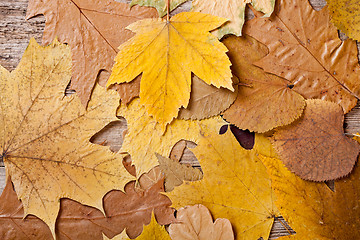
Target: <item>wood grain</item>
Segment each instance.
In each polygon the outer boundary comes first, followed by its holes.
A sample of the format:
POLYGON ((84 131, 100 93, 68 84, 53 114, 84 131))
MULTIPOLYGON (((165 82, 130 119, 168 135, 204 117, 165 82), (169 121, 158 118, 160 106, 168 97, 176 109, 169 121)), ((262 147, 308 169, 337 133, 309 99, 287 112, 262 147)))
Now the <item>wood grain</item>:
MULTIPOLYGON (((41 42, 42 33, 45 25, 45 21, 43 16, 38 16, 27 21, 25 20, 25 16, 28 0, 0 0, 0 64, 10 71, 14 70, 19 62, 24 51, 31 37, 33 37, 39 42, 41 42)), ((122 138, 122 134, 126 127, 126 120, 120 118, 119 121, 112 123, 91 139, 92 142, 110 147, 111 150, 116 151, 121 148, 122 138)), ((346 132, 351 133, 355 133, 360 132, 360 105, 358 104, 352 111, 345 116, 345 120, 344 127, 346 132)), ((270 239, 275 239, 281 236, 289 235, 289 232, 295 233, 286 223, 283 218, 276 219, 272 229, 270 239)), ((180 162, 189 163, 195 166, 200 167, 199 163, 191 151, 187 149, 184 154, 180 162)), ((0 164, 0 193, 5 185, 5 168, 0 164)), ((192 7, 190 2, 186 2, 177 9, 173 11, 171 15, 188 10, 192 7)), ((327 3, 323 0, 310 0, 311 4, 317 10, 319 10, 327 3)), ((247 9, 247 19, 252 18, 251 10, 247 9)), ((130 2, 130 0, 117 0, 120 2, 130 2)), ((340 33, 343 38, 345 37, 340 33)))

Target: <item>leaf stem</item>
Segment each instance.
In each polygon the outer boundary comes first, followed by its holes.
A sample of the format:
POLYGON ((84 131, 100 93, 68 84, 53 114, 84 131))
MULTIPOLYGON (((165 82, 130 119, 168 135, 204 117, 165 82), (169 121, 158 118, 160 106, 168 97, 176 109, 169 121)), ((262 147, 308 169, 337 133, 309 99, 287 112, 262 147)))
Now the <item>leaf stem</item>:
POLYGON ((360 135, 358 134, 349 133, 345 133, 345 135, 356 137, 360 137, 360 135))
POLYGON ((167 0, 167 23, 169 23, 169 19, 170 7, 170 0, 167 0))

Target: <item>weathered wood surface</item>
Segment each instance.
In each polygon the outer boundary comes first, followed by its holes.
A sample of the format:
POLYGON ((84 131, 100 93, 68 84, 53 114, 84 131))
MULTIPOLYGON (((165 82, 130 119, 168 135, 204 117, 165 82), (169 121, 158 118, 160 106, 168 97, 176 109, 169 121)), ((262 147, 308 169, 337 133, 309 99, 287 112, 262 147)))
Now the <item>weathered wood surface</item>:
MULTIPOLYGON (((0 0, 0 64, 10 71, 15 69, 31 37, 33 37, 40 43, 45 24, 43 16, 38 16, 27 21, 25 20, 25 16, 28 0, 0 0)), ((96 136, 91 142, 104 143, 109 146, 114 151, 118 150, 121 146, 121 135, 126 127, 126 121, 120 119, 119 122, 112 123, 96 136)), ((360 132, 360 105, 345 116, 345 132, 352 133, 360 132)), ((280 236, 289 235, 288 230, 282 225, 287 223, 281 218, 275 221, 271 234, 270 239, 275 239, 280 236)), ((200 166, 191 151, 187 149, 181 161, 184 163, 189 163, 196 166, 200 166)), ((320 10, 326 4, 324 0, 310 0, 312 5, 316 10, 320 10)), ((3 166, 0 166, 0 194, 5 184, 5 170, 3 166)), ((190 9, 190 2, 187 2, 172 13, 173 14, 190 9)), ((117 0, 120 2, 130 2, 130 0, 117 0)))

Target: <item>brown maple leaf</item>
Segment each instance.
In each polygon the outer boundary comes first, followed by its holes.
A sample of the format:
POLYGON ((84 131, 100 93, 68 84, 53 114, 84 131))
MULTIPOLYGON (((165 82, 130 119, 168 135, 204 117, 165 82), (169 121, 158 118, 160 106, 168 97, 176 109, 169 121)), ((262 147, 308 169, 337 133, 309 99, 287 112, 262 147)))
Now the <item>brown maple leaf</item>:
MULTIPOLYGON (((160 193, 163 189, 164 180, 161 177, 156 183, 150 184, 142 184, 140 189, 135 188, 135 181, 129 182, 125 187, 125 192, 119 191, 110 191, 104 198, 104 207, 107 217, 105 217, 101 211, 95 208, 83 205, 71 199, 61 199, 60 210, 56 224, 56 239, 59 240, 102 240, 103 233, 108 236, 112 237, 122 232, 126 228, 127 235, 134 238, 141 234, 143 226, 150 223, 152 210, 154 212, 158 222, 163 225, 168 224, 174 221, 174 209, 170 208, 171 202, 168 198, 160 193)), ((47 225, 37 217, 30 215, 23 219, 24 213, 21 201, 18 199, 10 180, 8 180, 5 188, 0 198, 0 240, 7 240, 13 239, 20 240, 47 240, 52 239, 51 231, 47 225)), ((149 174, 145 174, 138 180, 141 182, 148 181, 142 178, 147 178, 149 174)))
MULTIPOLYGON (((83 104, 87 105, 98 74, 102 70, 110 71, 114 62, 113 60, 118 52, 117 47, 132 37, 134 33, 124 28, 134 22, 144 18, 157 17, 156 10, 138 6, 134 6, 130 9, 129 5, 111 0, 95 0, 91 1, 71 0, 51 0, 47 1, 37 0, 29 0, 28 8, 26 18, 28 19, 34 16, 41 14, 45 15, 46 24, 43 36, 43 45, 51 43, 56 36, 60 42, 69 44, 72 51, 72 60, 73 62, 71 88, 75 89, 83 104)), ((120 91, 128 102, 134 96, 127 96, 128 92, 137 92, 132 89, 127 88, 137 88, 136 84, 126 84, 127 91, 120 91)))
POLYGON ((273 137, 272 142, 281 159, 290 170, 306 180, 323 181, 336 179, 348 175, 353 168, 357 158, 360 148, 358 143, 348 138, 344 135, 343 124, 344 116, 343 111, 338 104, 326 101, 318 100, 306 100, 307 105, 304 111, 304 115, 299 121, 276 131, 273 137))
POLYGON ((326 6, 320 11, 315 11, 311 6, 307 0, 279 0, 273 15, 269 18, 263 18, 259 17, 247 22, 243 32, 255 38, 268 46, 270 52, 267 56, 254 63, 266 71, 283 77, 291 81, 294 86, 293 89, 308 99, 315 98, 332 101, 340 104, 343 108, 345 113, 349 112, 356 104, 360 94, 360 70, 358 62, 357 53, 356 42, 351 40, 347 40, 343 42, 339 39, 337 30, 330 21, 329 14, 326 6))

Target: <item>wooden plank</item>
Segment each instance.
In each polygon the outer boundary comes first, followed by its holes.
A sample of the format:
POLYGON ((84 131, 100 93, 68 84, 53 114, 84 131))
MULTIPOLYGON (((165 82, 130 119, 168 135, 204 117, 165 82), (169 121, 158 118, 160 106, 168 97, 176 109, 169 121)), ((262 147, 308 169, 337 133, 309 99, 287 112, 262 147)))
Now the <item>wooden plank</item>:
MULTIPOLYGON (((41 41, 42 33, 45 26, 44 16, 38 16, 28 21, 25 20, 25 16, 28 0, 0 0, 0 64, 9 70, 15 69, 31 37, 33 37, 39 42, 41 41)), ((121 147, 123 131, 126 129, 126 121, 120 118, 119 122, 113 123, 103 129, 96 137, 91 140, 95 143, 110 146, 111 150, 116 151, 121 147)), ((358 104, 352 111, 345 116, 345 122, 344 126, 347 133, 353 133, 360 132, 360 105, 358 104)), ((288 235, 290 230, 292 234, 294 233, 286 223, 282 217, 275 220, 271 233, 270 239, 275 239, 281 236, 288 235)), ((198 167, 200 166, 197 160, 190 150, 185 150, 181 163, 188 163, 198 167)), ((325 0, 310 0, 311 4, 316 10, 320 10, 326 4, 325 0)), ((191 7, 191 2, 186 2, 177 9, 173 11, 171 15, 184 11, 188 11, 191 7)), ((0 166, 0 193, 5 185, 5 171, 4 167, 0 166)), ((252 17, 251 11, 247 10, 247 19, 252 17)), ((129 2, 132 0, 117 0, 120 2, 129 2)))

